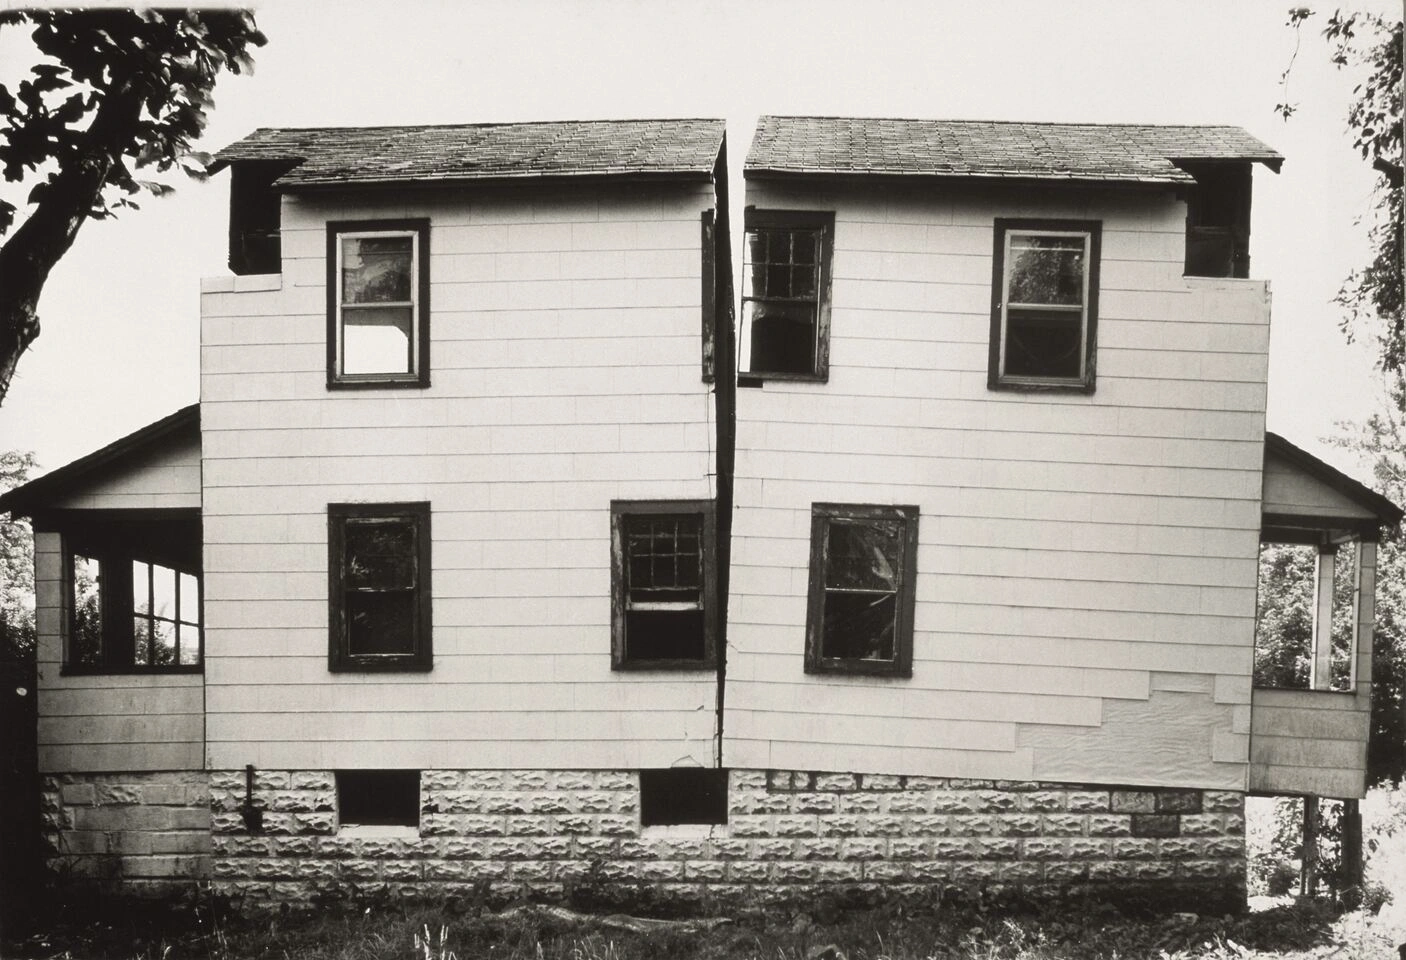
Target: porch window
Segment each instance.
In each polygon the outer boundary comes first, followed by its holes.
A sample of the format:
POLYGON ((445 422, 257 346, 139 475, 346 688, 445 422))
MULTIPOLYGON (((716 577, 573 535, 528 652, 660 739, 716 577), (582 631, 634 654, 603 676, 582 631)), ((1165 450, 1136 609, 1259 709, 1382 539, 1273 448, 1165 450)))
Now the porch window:
POLYGON ((1351 692, 1355 684, 1354 665, 1356 646, 1354 623, 1357 606, 1357 541, 1342 544, 1264 543, 1260 549, 1255 638, 1254 684, 1261 688, 1320 690, 1351 692))
POLYGON ((202 656, 200 577, 196 572, 154 559, 129 557, 113 550, 78 548, 69 551, 67 567, 67 641, 65 672, 133 672, 200 667, 202 656))

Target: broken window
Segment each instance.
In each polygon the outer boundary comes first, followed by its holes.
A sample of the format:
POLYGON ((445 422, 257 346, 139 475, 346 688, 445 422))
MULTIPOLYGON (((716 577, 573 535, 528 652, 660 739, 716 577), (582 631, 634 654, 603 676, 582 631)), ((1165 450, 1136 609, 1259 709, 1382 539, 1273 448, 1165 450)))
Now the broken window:
POLYGON ((396 504, 329 504, 329 542, 331 581, 329 668, 333 670, 426 670, 431 669, 430 504, 424 502, 396 504))
POLYGON ((328 224, 329 261, 328 326, 329 386, 428 386, 428 316, 428 220, 328 224))
POLYGON ((65 672, 118 672, 166 668, 199 668, 201 661, 201 614, 199 576, 195 571, 179 569, 173 562, 129 558, 130 554, 113 544, 96 549, 90 546, 71 550, 68 556, 68 625, 65 672))
POLYGON ((728 811, 727 796, 728 771, 724 769, 695 767, 648 769, 640 771, 640 805, 641 827, 686 824, 726 824, 728 811))
POLYGON ((1353 662, 1356 650, 1354 623, 1356 582, 1356 552, 1349 543, 1339 547, 1297 543, 1264 543, 1260 548, 1255 637, 1254 684, 1259 687, 1289 689, 1351 691, 1355 680, 1353 662), (1325 617, 1330 635, 1319 639, 1325 617))
POLYGON ((747 210, 740 371, 754 378, 826 379, 828 373, 830 264, 835 219, 832 213, 747 210))
POLYGON ((1196 183, 1187 189, 1187 223, 1184 273, 1189 276, 1248 278, 1250 264, 1251 162, 1221 162, 1183 163, 1184 168, 1195 177, 1196 183))
POLYGON ((420 772, 416 770, 335 770, 339 825, 344 826, 401 826, 418 827, 420 807, 420 772))
POLYGON ((661 667, 666 668, 710 666, 714 664, 715 584, 713 533, 713 505, 711 501, 613 501, 612 506, 612 572, 613 578, 612 663, 615 668, 661 667))
POLYGON ((1094 357, 1099 251, 1101 227, 1097 221, 1034 221, 997 219, 995 236, 996 284, 994 291, 988 385, 992 388, 1074 388, 1091 391, 1094 383, 1094 357))
POLYGON ((918 513, 918 507, 829 504, 814 504, 812 512, 812 537, 806 659, 806 672, 831 672, 911 675, 912 640, 918 513))

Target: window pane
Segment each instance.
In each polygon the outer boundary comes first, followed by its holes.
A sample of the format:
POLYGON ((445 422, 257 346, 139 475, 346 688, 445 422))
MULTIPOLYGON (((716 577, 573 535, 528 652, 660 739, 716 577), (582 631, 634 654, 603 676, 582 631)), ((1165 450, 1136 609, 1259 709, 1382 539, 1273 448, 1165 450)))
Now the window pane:
POLYGON ((179 628, 179 661, 181 665, 197 665, 200 661, 200 631, 199 627, 189 623, 180 623, 179 628))
POLYGON ((1079 378, 1082 373, 1082 313, 1049 312, 1034 310, 1009 309, 1007 313, 1004 374, 1015 376, 1066 378, 1079 378))
POLYGON ((150 565, 140 561, 132 561, 132 572, 133 612, 137 614, 150 614, 150 565))
POLYGON ((181 573, 180 578, 180 602, 179 619, 187 623, 200 624, 200 612, 199 587, 198 578, 190 574, 181 573))
POLYGON ((828 541, 829 547, 825 578, 826 588, 892 591, 897 590, 901 563, 903 523, 895 520, 851 521, 833 520, 829 522, 828 541))
POLYGON ((412 372, 412 340, 413 312, 411 307, 385 307, 381 308, 348 308, 343 310, 342 372, 347 375, 368 374, 399 374, 412 372))
POLYGON ((152 565, 152 605, 151 612, 156 616, 174 620, 177 616, 176 587, 177 574, 174 570, 160 565, 152 565))
POLYGON ((412 589, 416 583, 416 538, 414 524, 408 519, 368 521, 348 520, 345 529, 345 576, 347 589, 376 590, 395 590, 412 589))
POLYGON ((177 662, 176 651, 176 624, 167 620, 157 619, 151 622, 151 665, 172 665, 177 662))
POLYGON ((1008 303, 1078 305, 1083 304, 1084 244, 1083 237, 1054 237, 1011 234, 1008 266, 1008 303))
POLYGON ((895 594, 850 593, 828 590, 825 595, 821 647, 821 657, 832 658, 883 661, 895 660, 894 642, 897 599, 895 594))
POLYGON ((407 302, 411 301, 413 237, 346 238, 342 239, 342 299, 344 303, 407 302))
POLYGON ((816 309, 815 303, 795 303, 783 304, 749 301, 744 304, 743 322, 750 347, 749 373, 785 373, 808 374, 815 371, 816 309))
POLYGON ((351 656, 380 655, 406 655, 414 653, 414 620, 416 597, 413 591, 367 593, 349 592, 346 597, 346 605, 349 651, 351 656))
POLYGON ((142 617, 133 617, 133 635, 134 639, 133 652, 133 664, 139 666, 151 665, 151 621, 142 617))
POLYGON ((820 233, 812 231, 795 231, 791 233, 792 251, 792 262, 798 264, 813 265, 819 262, 820 233))
POLYGON ((704 612, 700 609, 687 610, 631 610, 626 612, 626 660, 702 660, 705 655, 704 630, 704 612))
POLYGON ((702 580, 701 517, 694 515, 629 516, 625 521, 625 529, 630 601, 635 602, 699 602, 702 580))
POLYGON ((74 554, 72 574, 73 594, 73 616, 70 632, 69 663, 93 667, 102 662, 102 626, 100 592, 100 561, 74 554))

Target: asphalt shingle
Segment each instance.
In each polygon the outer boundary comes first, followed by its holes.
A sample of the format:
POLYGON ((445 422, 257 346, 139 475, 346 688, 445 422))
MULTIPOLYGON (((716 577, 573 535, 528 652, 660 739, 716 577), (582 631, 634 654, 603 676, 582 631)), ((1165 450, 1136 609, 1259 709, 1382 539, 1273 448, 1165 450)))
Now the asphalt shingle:
POLYGON ((1138 182, 1185 182, 1192 179, 1175 161, 1216 160, 1260 161, 1276 171, 1283 157, 1238 127, 1046 123, 859 118, 762 116, 759 121, 745 167, 746 174, 902 175, 1138 182))
POLYGON ((262 128, 215 154, 215 169, 244 160, 285 160, 298 162, 276 182, 286 188, 358 183, 444 181, 565 176, 646 175, 707 177, 713 171, 725 128, 722 120, 673 120, 584 121, 428 126, 300 128, 262 128))

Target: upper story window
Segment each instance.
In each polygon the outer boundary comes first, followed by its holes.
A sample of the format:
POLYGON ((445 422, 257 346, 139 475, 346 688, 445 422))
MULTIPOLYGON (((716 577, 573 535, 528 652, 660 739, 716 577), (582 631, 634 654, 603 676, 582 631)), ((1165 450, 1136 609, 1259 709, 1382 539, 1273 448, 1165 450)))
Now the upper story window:
POLYGON ((918 507, 816 503, 813 508, 805 670, 811 673, 848 673, 911 676, 918 515, 918 507))
POLYGON ((612 545, 612 665, 615 669, 708 667, 715 664, 715 550, 713 540, 713 502, 702 500, 611 502, 612 545))
POLYGON ((828 375, 831 267, 835 215, 828 212, 759 210, 747 209, 741 331, 741 375, 757 379, 825 380, 828 375))
POLYGON ((64 668, 67 673, 136 672, 199 669, 202 658, 202 626, 199 576, 194 572, 149 559, 136 559, 116 548, 85 544, 73 547, 67 552, 67 644, 64 668))
POLYGON ((328 384, 330 388, 380 387, 421 387, 429 385, 429 220, 333 222, 328 227, 328 384))
POLYGON ((1095 351, 1101 223, 1094 221, 1058 221, 998 219, 995 223, 993 298, 988 384, 993 389, 1068 389, 1093 392, 1095 380, 1095 351))
POLYGON ((431 670, 432 664, 430 504, 425 502, 381 504, 329 504, 329 669, 333 671, 378 670, 431 670))

